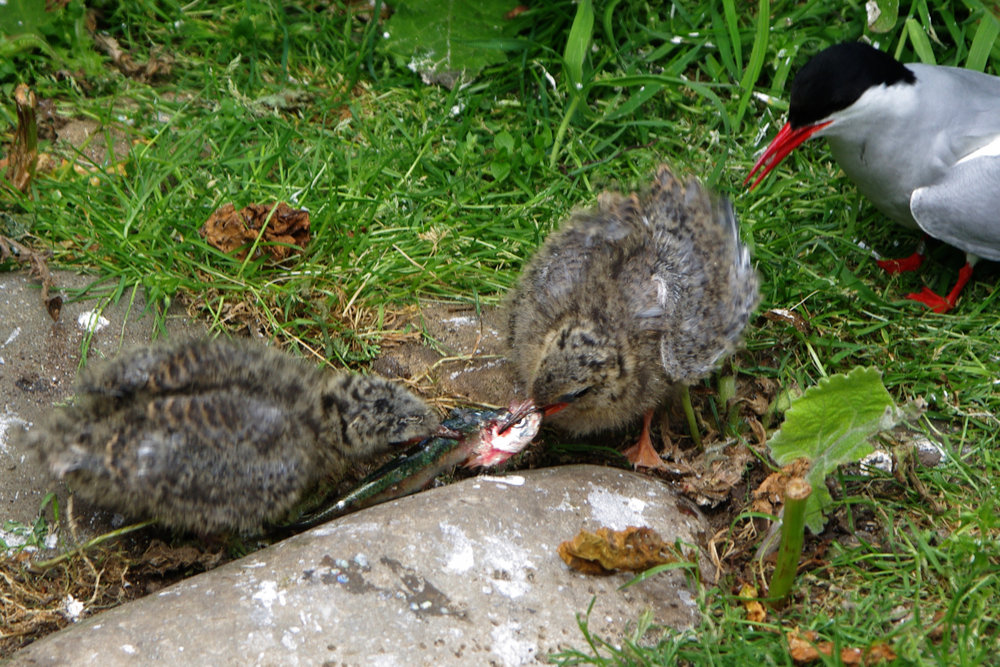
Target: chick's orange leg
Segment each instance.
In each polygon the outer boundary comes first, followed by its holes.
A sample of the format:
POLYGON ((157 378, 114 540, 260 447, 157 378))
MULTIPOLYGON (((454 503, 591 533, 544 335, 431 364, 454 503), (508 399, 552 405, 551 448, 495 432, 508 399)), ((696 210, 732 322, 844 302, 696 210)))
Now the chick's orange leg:
POLYGON ((659 468, 665 467, 664 463, 652 444, 650 436, 650 427, 653 414, 653 410, 648 410, 644 416, 643 421, 643 428, 637 444, 625 450, 623 453, 629 461, 636 467, 659 468))

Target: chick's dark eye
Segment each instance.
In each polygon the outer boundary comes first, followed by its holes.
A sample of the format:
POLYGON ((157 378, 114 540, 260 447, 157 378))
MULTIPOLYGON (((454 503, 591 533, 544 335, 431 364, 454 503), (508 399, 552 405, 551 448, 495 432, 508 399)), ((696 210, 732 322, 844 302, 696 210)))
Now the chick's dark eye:
POLYGON ((588 386, 573 392, 565 394, 561 402, 571 402, 579 399, 587 394, 592 390, 593 386, 588 386))

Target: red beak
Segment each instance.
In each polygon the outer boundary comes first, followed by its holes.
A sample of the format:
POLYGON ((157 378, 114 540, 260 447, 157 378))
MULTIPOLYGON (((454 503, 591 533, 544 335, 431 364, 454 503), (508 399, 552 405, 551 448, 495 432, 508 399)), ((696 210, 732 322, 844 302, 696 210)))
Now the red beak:
POLYGON ((744 182, 745 186, 759 170, 760 172, 750 187, 751 191, 789 154, 802 143, 808 139, 815 133, 829 125, 833 120, 796 129, 792 129, 789 123, 785 124, 754 165, 744 182))

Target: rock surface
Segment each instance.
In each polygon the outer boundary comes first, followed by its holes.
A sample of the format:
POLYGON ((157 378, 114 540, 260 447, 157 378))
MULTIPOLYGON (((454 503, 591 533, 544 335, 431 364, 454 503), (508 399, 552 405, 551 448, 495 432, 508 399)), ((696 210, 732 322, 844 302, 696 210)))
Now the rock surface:
POLYGON ((349 515, 143 598, 88 619, 32 644, 14 656, 13 664, 54 665, 85 664, 166 664, 518 665, 543 661, 554 651, 586 644, 576 622, 594 600, 588 628, 616 643, 644 610, 651 609, 656 623, 682 628, 692 625, 698 613, 693 594, 680 571, 668 571, 621 591, 631 574, 591 577, 570 570, 555 552, 559 543, 586 529, 650 526, 668 542, 704 543, 706 524, 699 514, 657 480, 622 470, 591 466, 566 466, 493 477, 473 478, 349 515))
POLYGON ((518 395, 512 368, 504 356, 506 350, 503 338, 503 311, 493 307, 476 308, 471 305, 434 302, 422 302, 407 323, 420 332, 434 345, 425 344, 425 340, 412 340, 387 348, 373 364, 372 370, 388 378, 414 379, 424 377, 431 381, 435 393, 454 401, 505 407, 518 395))

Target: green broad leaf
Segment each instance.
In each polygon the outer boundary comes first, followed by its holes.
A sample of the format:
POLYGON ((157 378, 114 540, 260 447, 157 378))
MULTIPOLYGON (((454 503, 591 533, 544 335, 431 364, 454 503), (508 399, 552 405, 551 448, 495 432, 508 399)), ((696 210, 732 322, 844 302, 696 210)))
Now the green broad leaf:
POLYGON ((904 412, 896 406, 881 380, 881 372, 873 368, 856 368, 846 375, 835 375, 824 379, 793 401, 785 416, 785 421, 769 442, 772 458, 782 466, 804 457, 812 462, 806 479, 814 489, 806 508, 806 524, 813 533, 820 533, 825 522, 823 511, 833 502, 824 480, 842 464, 859 460, 874 450, 868 439, 879 432, 891 428, 904 419, 904 412))
POLYGON ((874 0, 866 4, 868 25, 868 29, 874 33, 886 33, 893 29, 898 18, 899 10, 899 0, 874 0))
POLYGON ((488 0, 473 3, 453 0, 408 0, 395 5, 395 12, 386 24, 381 50, 393 57, 398 64, 420 74, 425 83, 437 83, 452 89, 456 83, 472 81, 484 67, 506 60, 506 53, 498 46, 504 30, 504 14, 512 8, 508 1, 488 0))
POLYGON ((0 35, 16 35, 28 33, 41 35, 42 27, 53 20, 54 14, 50 14, 45 11, 45 2, 41 0, 10 0, 4 3, 5 7, 0 12, 0 35))
POLYGON ((507 130, 503 130, 494 138, 494 147, 508 155, 513 154, 515 146, 515 141, 512 135, 507 130))

